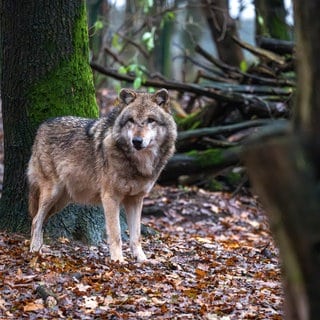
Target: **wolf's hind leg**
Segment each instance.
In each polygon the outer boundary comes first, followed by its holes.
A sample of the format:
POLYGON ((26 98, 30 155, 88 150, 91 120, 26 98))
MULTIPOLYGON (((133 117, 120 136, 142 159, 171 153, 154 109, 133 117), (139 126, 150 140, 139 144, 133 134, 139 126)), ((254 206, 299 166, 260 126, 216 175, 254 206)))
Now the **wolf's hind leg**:
POLYGON ((148 259, 142 249, 141 242, 141 214, 143 202, 143 198, 139 196, 132 196, 130 197, 126 197, 123 203, 125 208, 129 230, 130 238, 130 248, 133 255, 137 260, 138 262, 142 262, 148 259))
POLYGON ((120 211, 120 202, 112 197, 108 193, 104 193, 106 194, 102 197, 102 202, 104 210, 105 216, 107 239, 109 247, 110 252, 111 260, 116 261, 123 262, 124 260, 122 252, 122 244, 121 235, 119 211, 120 211))
POLYGON ((34 217, 32 223, 31 233, 30 252, 39 252, 43 243, 43 224, 49 215, 51 210, 55 205, 61 196, 62 189, 57 185, 53 186, 48 184, 40 189, 39 204, 37 213, 34 217))

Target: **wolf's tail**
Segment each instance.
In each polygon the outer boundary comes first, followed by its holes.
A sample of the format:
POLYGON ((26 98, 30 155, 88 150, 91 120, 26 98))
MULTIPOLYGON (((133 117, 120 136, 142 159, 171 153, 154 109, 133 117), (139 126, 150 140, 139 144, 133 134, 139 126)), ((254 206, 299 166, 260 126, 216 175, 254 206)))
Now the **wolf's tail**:
POLYGON ((32 218, 37 214, 38 210, 39 202, 40 190, 38 184, 34 183, 31 183, 29 186, 29 196, 28 205, 29 213, 32 218))

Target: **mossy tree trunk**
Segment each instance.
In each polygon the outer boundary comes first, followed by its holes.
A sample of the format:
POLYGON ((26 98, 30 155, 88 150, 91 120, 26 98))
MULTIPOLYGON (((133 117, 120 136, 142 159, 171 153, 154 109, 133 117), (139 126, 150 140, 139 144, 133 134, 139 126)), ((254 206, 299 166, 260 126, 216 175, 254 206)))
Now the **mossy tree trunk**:
MULTIPOLYGON (((23 232, 30 229, 30 221, 27 211, 27 196, 26 169, 34 136, 38 125, 47 118, 65 115, 75 115, 87 117, 98 117, 98 111, 95 96, 92 73, 89 64, 88 33, 85 2, 81 0, 59 0, 55 1, 45 0, 33 0, 26 2, 19 0, 12 0, 0 2, 1 22, 1 86, 4 134, 4 147, 5 151, 4 160, 4 177, 3 192, 0 204, 0 229, 23 232)), ((94 229, 99 233, 92 236, 93 240, 100 239, 101 227, 103 230, 103 216, 100 209, 88 209, 79 210, 78 206, 72 206, 65 210, 65 214, 54 217, 49 224, 59 226, 53 233, 57 235, 57 230, 61 231, 60 235, 82 235, 90 242, 91 238, 84 229, 94 229)))
POLYGON ((291 132, 281 137, 270 137, 247 149, 244 156, 252 182, 266 207, 270 218, 272 229, 279 244, 283 267, 285 293, 286 319, 310 320, 319 318, 320 310, 320 197, 319 181, 320 177, 320 144, 319 140, 320 104, 320 69, 319 56, 320 44, 318 40, 320 2, 315 0, 311 1, 295 0, 295 23, 297 40, 298 76, 298 88, 297 92, 294 119, 291 132))
POLYGON ((287 14, 283 0, 256 0, 254 1, 256 16, 256 36, 267 36, 278 39, 286 40, 290 40, 291 36, 290 28, 286 22, 286 16, 287 14))

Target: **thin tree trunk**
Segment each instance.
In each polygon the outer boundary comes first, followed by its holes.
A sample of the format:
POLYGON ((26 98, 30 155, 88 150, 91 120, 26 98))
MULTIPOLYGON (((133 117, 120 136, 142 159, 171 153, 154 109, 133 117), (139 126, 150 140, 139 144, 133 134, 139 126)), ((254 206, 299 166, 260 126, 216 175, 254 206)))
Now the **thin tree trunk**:
POLYGON ((286 22, 286 17, 287 13, 284 4, 284 0, 254 0, 256 16, 256 36, 267 36, 278 39, 286 40, 290 40, 291 37, 289 28, 286 22))
POLYGON ((232 36, 239 38, 235 21, 230 17, 228 8, 229 2, 228 0, 202 0, 203 11, 211 32, 212 37, 216 45, 217 50, 219 59, 228 64, 234 66, 240 66, 240 63, 244 60, 244 56, 241 48, 233 41, 232 36))
MULTIPOLYGON (((164 18, 162 22, 162 27, 160 19, 157 26, 158 32, 158 37, 155 43, 155 47, 153 51, 154 61, 154 69, 159 72, 163 75, 168 78, 172 78, 172 66, 171 45, 174 25, 172 20, 164 18)), ((164 10, 166 3, 167 2, 162 0, 157 2, 157 6, 155 10, 159 11, 164 10)))

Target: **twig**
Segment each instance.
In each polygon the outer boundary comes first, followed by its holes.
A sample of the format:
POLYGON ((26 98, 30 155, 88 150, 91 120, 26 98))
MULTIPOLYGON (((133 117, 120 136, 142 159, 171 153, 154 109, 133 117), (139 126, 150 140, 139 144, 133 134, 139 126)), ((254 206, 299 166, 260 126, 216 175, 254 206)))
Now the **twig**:
MULTIPOLYGON (((189 56, 190 55, 180 54, 182 55, 178 55, 173 58, 173 61, 177 59, 181 59, 188 60, 195 65, 198 66, 207 71, 218 75, 222 77, 223 75, 223 74, 220 70, 211 68, 207 66, 195 59, 189 56)), ((223 81, 225 81, 229 80, 230 82, 230 79, 227 79, 223 81)))
POLYGON ((149 53, 140 45, 128 37, 122 34, 118 33, 117 33, 119 36, 120 37, 138 49, 147 60, 149 57, 149 53))
POLYGON ((241 71, 239 68, 235 67, 229 65, 224 63, 218 59, 209 54, 207 51, 198 45, 195 47, 195 51, 200 54, 215 65, 235 79, 241 80, 248 79, 246 80, 256 81, 257 83, 273 85, 282 86, 295 86, 295 82, 289 80, 283 79, 275 79, 262 77, 246 73, 241 71))
POLYGON ((112 51, 112 50, 107 47, 104 48, 104 49, 106 53, 110 55, 115 61, 122 65, 126 65, 126 63, 119 58, 117 54, 112 51))
POLYGON ((195 48, 195 52, 199 53, 201 55, 207 60, 215 65, 223 71, 225 72, 239 74, 241 73, 239 69, 237 67, 231 66, 227 64, 216 58, 207 51, 200 46, 201 45, 196 45, 195 48))

